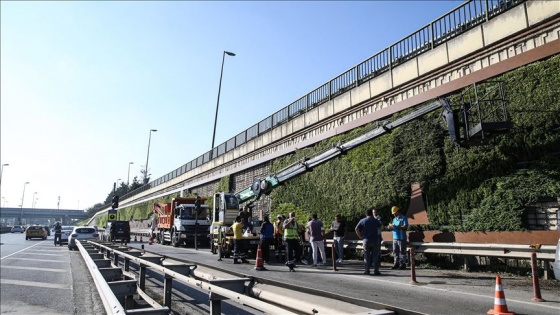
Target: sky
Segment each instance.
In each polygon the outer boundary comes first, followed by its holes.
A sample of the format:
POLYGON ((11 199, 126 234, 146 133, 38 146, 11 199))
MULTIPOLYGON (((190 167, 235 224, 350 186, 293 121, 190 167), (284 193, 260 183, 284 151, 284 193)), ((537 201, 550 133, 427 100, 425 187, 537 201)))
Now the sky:
POLYGON ((0 60, 0 163, 4 164, 1 181, 1 207, 20 207, 31 208, 35 202, 35 208, 85 209, 105 200, 115 183, 140 178, 146 163, 151 129, 158 129, 151 134, 148 170, 152 180, 161 177, 211 149, 223 51, 235 52, 236 56, 225 56, 215 142, 217 146, 347 70, 460 5, 461 1, 225 1, 156 1, 61 1, 55 2, 1 1, 0 60))

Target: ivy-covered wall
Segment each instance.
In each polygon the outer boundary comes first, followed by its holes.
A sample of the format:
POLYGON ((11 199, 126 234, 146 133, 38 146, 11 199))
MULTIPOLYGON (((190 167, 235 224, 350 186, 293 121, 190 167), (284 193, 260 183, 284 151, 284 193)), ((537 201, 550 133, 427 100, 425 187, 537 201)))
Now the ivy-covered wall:
MULTIPOLYGON (((525 228, 522 218, 527 205, 545 197, 557 198, 560 192, 560 54, 552 58, 523 67, 494 79, 504 81, 505 94, 508 101, 508 110, 514 125, 510 132, 491 140, 487 145, 456 149, 450 141, 446 127, 441 118, 440 110, 396 129, 389 134, 376 139, 349 152, 344 156, 328 162, 274 190, 270 195, 271 205, 270 213, 275 215, 291 207, 301 213, 299 217, 315 213, 326 222, 330 222, 336 213, 341 213, 352 224, 362 217, 366 209, 374 207, 380 210, 386 222, 390 217, 390 207, 396 205, 407 210, 412 182, 419 182, 423 190, 429 218, 432 225, 467 231, 486 230, 490 231, 521 230, 525 228)), ((270 167, 272 172, 297 161, 329 148, 335 143, 350 138, 376 126, 372 124, 332 138, 307 149, 300 150, 291 155, 275 160, 270 167)))

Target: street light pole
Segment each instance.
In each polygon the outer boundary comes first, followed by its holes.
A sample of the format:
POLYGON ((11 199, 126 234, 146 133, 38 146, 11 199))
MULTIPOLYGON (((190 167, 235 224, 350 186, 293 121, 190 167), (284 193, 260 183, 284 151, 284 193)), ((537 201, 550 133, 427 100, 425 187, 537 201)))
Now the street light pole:
POLYGON ((149 141, 148 145, 147 158, 145 168, 145 173, 144 184, 147 184, 148 180, 148 167, 149 155, 151 139, 151 133, 153 132, 157 132, 157 130, 155 129, 151 129, 149 135, 149 141))
POLYGON ((35 203, 37 192, 34 192, 33 198, 32 201, 32 208, 35 208, 35 203))
POLYGON ((211 149, 210 158, 211 160, 213 158, 213 154, 215 139, 216 128, 217 122, 218 113, 221 88, 223 73, 224 64, 225 60, 225 56, 226 54, 230 56, 235 56, 235 53, 226 51, 224 51, 223 54, 223 58, 221 67, 221 71, 219 85, 219 89, 218 93, 216 109, 215 116, 214 131, 213 129, 212 145, 211 149))
POLYGON ((117 178, 116 187, 117 191, 119 187, 119 181, 121 181, 120 177, 118 180, 117 178))
POLYGON ((29 182, 25 182, 23 187, 22 200, 20 207, 21 212, 20 215, 20 224, 24 223, 23 222, 23 207, 25 191, 26 185, 30 183, 29 182))
POLYGON ((133 162, 129 162, 128 169, 127 184, 127 192, 128 192, 130 187, 129 183, 130 171, 130 165, 135 163, 133 162))
POLYGON ((3 168, 6 166, 9 166, 9 164, 2 164, 0 171, 0 184, 1 186, 1 181, 3 172, 3 168))
POLYGON ((1 195, 1 183, 3 171, 4 166, 9 166, 9 164, 5 163, 7 164, 2 164, 0 170, 0 197, 1 195))

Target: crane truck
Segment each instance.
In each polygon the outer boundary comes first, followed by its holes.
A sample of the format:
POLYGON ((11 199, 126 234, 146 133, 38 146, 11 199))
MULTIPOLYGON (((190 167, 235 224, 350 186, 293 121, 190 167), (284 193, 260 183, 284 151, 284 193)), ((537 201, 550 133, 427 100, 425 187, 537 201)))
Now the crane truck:
MULTIPOLYGON (((209 235, 212 253, 227 257, 233 250, 232 233, 230 228, 238 213, 239 205, 245 202, 252 202, 258 200, 263 194, 268 195, 274 189, 294 178, 369 141, 389 133, 394 129, 421 117, 438 109, 443 109, 442 116, 447 124, 449 134, 452 141, 457 147, 487 143, 487 140, 495 135, 507 132, 512 126, 506 111, 506 102, 503 90, 502 82, 490 82, 491 86, 480 87, 480 84, 475 84, 464 92, 460 99, 464 103, 460 104, 460 109, 454 109, 446 98, 439 98, 426 105, 419 107, 408 114, 377 127, 343 143, 338 143, 325 151, 309 158, 305 158, 276 172, 261 179, 254 179, 252 185, 236 193, 219 192, 214 195, 213 200, 214 210, 212 216, 212 223, 209 235), (494 96, 488 91, 494 91, 498 96, 494 96), (474 95, 485 94, 480 97, 470 97, 474 95), (482 108, 483 103, 487 110, 482 108), (471 100, 467 103, 463 100, 471 100)), ((246 249, 256 248, 258 242, 251 239, 250 245, 246 245, 246 249)))
POLYGON ((154 231, 159 242, 164 245, 172 244, 175 248, 182 244, 208 244, 208 240, 207 236, 210 225, 210 221, 207 214, 209 207, 205 204, 206 198, 181 198, 173 198, 170 203, 153 203, 153 211, 157 218, 157 230, 154 231))

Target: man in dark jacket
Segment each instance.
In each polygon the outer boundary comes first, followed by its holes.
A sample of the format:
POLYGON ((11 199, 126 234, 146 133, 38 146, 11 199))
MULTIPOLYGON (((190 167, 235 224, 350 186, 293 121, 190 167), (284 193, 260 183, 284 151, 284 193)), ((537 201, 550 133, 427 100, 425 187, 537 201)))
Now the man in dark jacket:
POLYGON ((55 247, 57 245, 57 241, 60 246, 62 246, 61 238, 62 230, 60 222, 56 222, 54 229, 55 233, 54 242, 55 247))
POLYGON ((270 247, 274 240, 274 226, 270 221, 268 216, 266 216, 261 226, 260 233, 261 242, 261 246, 263 257, 263 261, 269 264, 270 258, 270 247))

